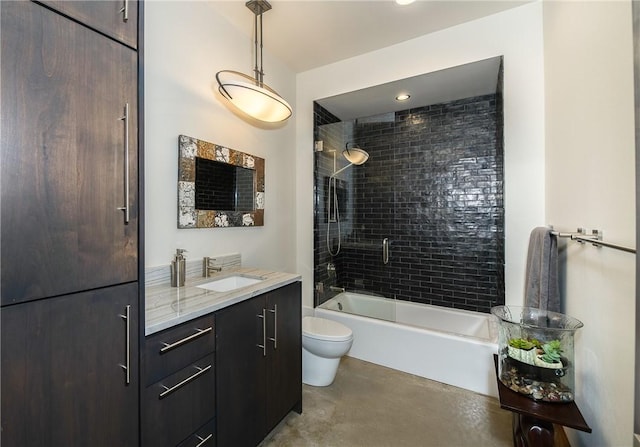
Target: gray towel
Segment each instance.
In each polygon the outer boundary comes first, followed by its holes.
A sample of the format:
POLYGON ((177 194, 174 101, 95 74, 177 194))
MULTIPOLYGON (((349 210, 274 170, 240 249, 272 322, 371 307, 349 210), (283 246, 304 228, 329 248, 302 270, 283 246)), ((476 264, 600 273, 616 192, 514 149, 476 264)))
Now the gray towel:
POLYGON ((532 230, 529 243, 527 260, 525 286, 525 306, 538 308, 555 312, 561 312, 558 284, 558 260, 557 239, 547 227, 537 227, 532 230))

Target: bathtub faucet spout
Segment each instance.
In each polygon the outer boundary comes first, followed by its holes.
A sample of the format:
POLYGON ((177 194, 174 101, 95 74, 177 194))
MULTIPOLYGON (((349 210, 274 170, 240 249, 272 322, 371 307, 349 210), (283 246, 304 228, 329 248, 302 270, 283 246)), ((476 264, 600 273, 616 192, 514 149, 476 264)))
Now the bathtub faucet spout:
POLYGON ((342 287, 330 286, 330 290, 334 292, 343 293, 345 292, 345 288, 342 287))

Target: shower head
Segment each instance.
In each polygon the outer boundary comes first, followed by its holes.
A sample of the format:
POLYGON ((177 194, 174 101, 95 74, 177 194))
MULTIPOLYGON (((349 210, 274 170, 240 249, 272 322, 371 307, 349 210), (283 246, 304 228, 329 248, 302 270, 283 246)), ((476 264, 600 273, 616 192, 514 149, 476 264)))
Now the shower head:
POLYGON ((369 154, 365 151, 357 146, 352 146, 350 149, 348 145, 353 143, 347 143, 342 153, 345 158, 349 161, 349 164, 334 172, 331 176, 333 179, 336 175, 345 170, 353 165, 361 165, 365 163, 369 158, 369 154))
POLYGON ((349 143, 347 143, 343 152, 343 156, 351 163, 355 165, 361 165, 365 163, 369 158, 369 154, 365 151, 357 146, 353 145, 349 150, 349 143))

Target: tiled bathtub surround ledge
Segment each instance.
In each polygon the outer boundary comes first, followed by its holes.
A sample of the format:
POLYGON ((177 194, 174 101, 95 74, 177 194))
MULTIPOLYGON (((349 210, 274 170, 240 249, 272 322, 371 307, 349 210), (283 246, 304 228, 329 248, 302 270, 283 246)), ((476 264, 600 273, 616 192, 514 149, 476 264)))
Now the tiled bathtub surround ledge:
POLYGON ((185 286, 181 287, 171 287, 168 282, 161 284, 147 287, 145 293, 145 335, 149 335, 196 318, 297 281, 301 279, 300 275, 288 273, 276 272, 253 268, 244 268, 239 267, 224 270, 207 278, 187 275, 185 286), (247 276, 265 278, 259 283, 228 292, 217 292, 200 288, 198 286, 236 273, 247 276))

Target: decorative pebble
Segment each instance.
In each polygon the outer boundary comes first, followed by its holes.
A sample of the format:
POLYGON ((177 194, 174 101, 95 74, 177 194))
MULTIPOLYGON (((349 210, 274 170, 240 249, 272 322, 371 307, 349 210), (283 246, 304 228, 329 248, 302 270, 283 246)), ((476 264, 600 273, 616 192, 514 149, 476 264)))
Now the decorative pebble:
POLYGON ((500 377, 500 381, 510 389, 533 399, 547 402, 564 403, 574 401, 574 392, 561 382, 549 382, 534 380, 521 374, 516 367, 503 365, 500 377))

